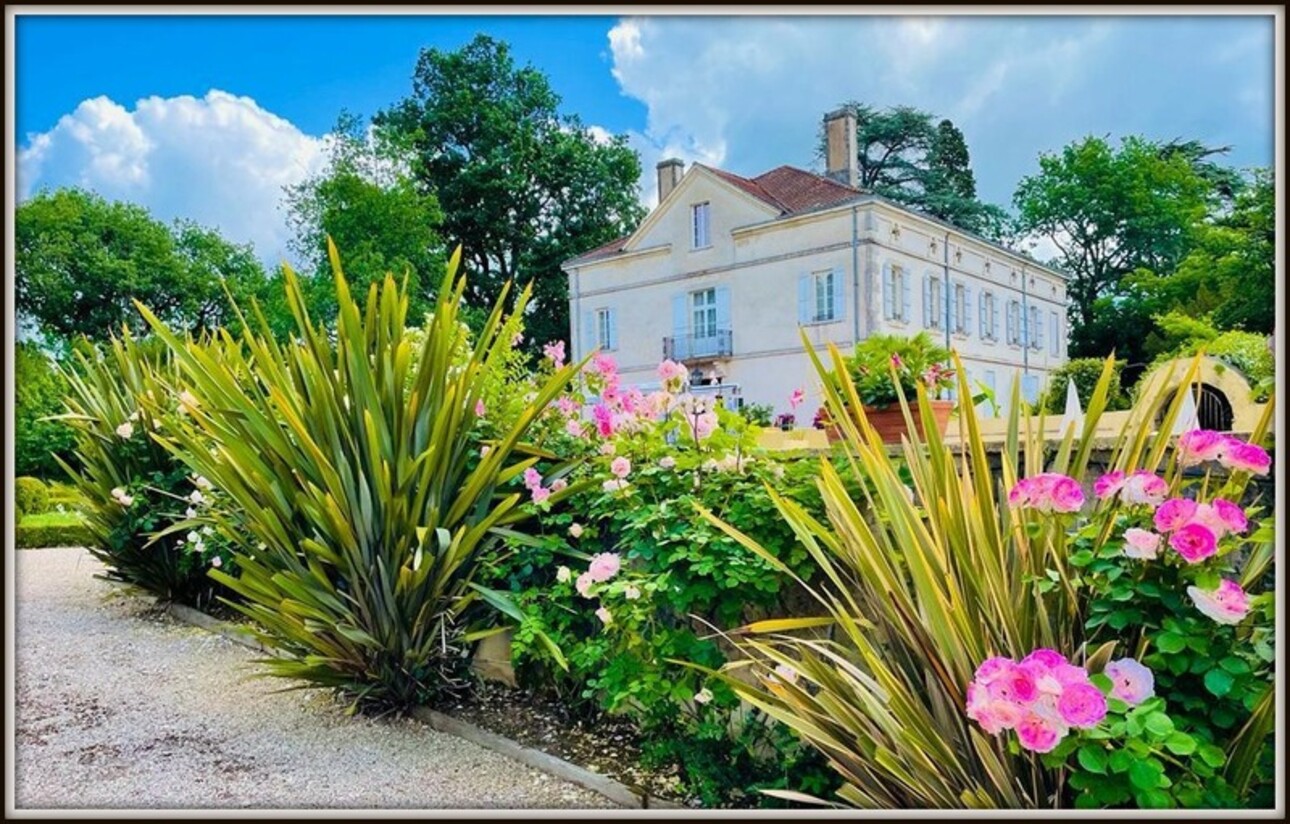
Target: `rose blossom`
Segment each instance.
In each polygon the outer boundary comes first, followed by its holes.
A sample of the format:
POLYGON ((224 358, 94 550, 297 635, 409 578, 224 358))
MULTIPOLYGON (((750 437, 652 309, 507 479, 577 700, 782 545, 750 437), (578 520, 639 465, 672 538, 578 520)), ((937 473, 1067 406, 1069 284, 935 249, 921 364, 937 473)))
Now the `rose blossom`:
POLYGON ((133 435, 134 431, 133 424, 128 421, 126 421, 116 428, 116 434, 123 439, 128 439, 133 435))
POLYGON ((1157 531, 1163 533, 1173 532, 1189 522, 1195 515, 1197 506, 1195 502, 1189 499, 1181 498, 1174 498, 1162 503, 1154 514, 1153 520, 1157 531))
POLYGON ((620 456, 614 459, 611 464, 611 472, 616 478, 623 479, 630 475, 631 467, 630 461, 625 457, 620 456))
POLYGON ((571 418, 565 424, 566 433, 572 437, 579 438, 583 437, 583 425, 577 418, 571 418))
POLYGON ((561 565, 557 570, 557 582, 565 583, 572 579, 572 573, 569 567, 561 565))
POLYGON ((1237 582, 1224 578, 1216 590, 1202 590, 1195 586, 1189 586, 1186 591, 1195 605, 1205 615, 1218 623, 1231 625, 1239 623, 1249 611, 1249 596, 1237 582))
POLYGON ((1127 529, 1124 534, 1125 542, 1124 555, 1129 558, 1150 560, 1156 558, 1160 542, 1161 536, 1153 532, 1135 527, 1127 529))
POLYGON ((1168 493, 1168 485, 1164 479, 1150 472, 1144 471, 1137 471, 1126 480, 1123 488, 1120 493, 1121 500, 1130 505, 1148 505, 1155 506, 1163 502, 1168 493))
POLYGON ((600 553, 592 557, 588 570, 593 582, 606 582, 615 576, 620 571, 621 563, 619 555, 615 553, 600 553))
POLYGON ((584 572, 578 576, 575 582, 575 590, 584 598, 588 598, 592 597, 589 591, 594 582, 590 572, 584 572))
POLYGON ((1154 678, 1151 670, 1132 658, 1123 658, 1108 663, 1103 672, 1113 683, 1112 695, 1132 706, 1139 704, 1154 695, 1154 678))
POLYGON ((611 437, 614 433, 613 414, 609 407, 603 403, 599 403, 593 409, 593 417, 598 431, 601 436, 606 438, 611 437))
POLYGON ((531 498, 533 503, 538 504, 546 502, 551 497, 551 491, 550 489, 538 486, 531 488, 531 498))
POLYGON ((1223 499, 1216 499, 1210 503, 1218 517, 1223 521, 1228 531, 1240 534, 1245 532, 1248 528, 1248 520, 1244 511, 1240 506, 1223 499))
POLYGON ((641 596, 641 592, 639 588, 634 585, 629 585, 624 590, 624 597, 628 600, 638 600, 641 596))
POLYGON ((1104 500, 1113 496, 1124 486, 1126 476, 1123 471, 1116 470, 1102 475, 1095 483, 1094 488, 1095 495, 1099 500, 1104 500))
POLYGON ((1197 505, 1195 514, 1189 523, 1198 524, 1207 528, 1214 535, 1216 540, 1221 540, 1226 534, 1228 530, 1227 522, 1210 503, 1201 503, 1197 505))
POLYGON ((575 538, 579 538, 583 533, 584 529, 581 524, 574 522, 569 528, 569 534, 575 538))
POLYGON ((478 399, 475 405, 474 412, 477 417, 484 417, 486 413, 486 407, 482 399, 478 399))
POLYGON ((701 704, 706 704, 714 698, 713 694, 708 688, 703 688, 695 694, 694 699, 695 702, 701 704))
POLYGON ((1212 531, 1203 525, 1196 523, 1189 523, 1173 533, 1169 541, 1170 545, 1190 564, 1196 563, 1216 553, 1216 537, 1212 531))
POLYGON ((1070 726, 1083 729, 1095 727, 1107 714, 1107 705, 1105 697, 1098 688, 1090 684, 1078 684, 1065 687, 1059 698, 1057 706, 1063 720, 1070 726))
POLYGON ((543 351, 544 356, 551 360, 554 367, 558 369, 563 366, 565 357, 565 348, 563 340, 559 340, 545 344, 543 351))
POLYGON ((659 377, 665 390, 671 392, 679 392, 683 387, 688 376, 688 369, 682 364, 666 359, 659 364, 657 371, 659 377))
POLYGON ((1043 753, 1051 751, 1065 734, 1066 730, 1057 722, 1043 718, 1036 714, 1032 713, 1023 718, 1016 726, 1019 742, 1023 748, 1034 752, 1043 753))
POLYGON ((1258 445, 1242 442, 1237 439, 1232 438, 1223 444, 1223 451, 1220 457, 1220 463, 1225 467, 1234 471, 1241 471, 1260 476, 1267 474, 1270 468, 1271 459, 1268 453, 1258 445))
POLYGON ((1034 508, 1044 513, 1053 512, 1069 513, 1078 511, 1084 503, 1084 495, 1078 482, 1068 476, 1057 473, 1044 473, 1019 480, 1009 493, 1008 500, 1011 505, 1034 508))
POLYGON ((659 466, 664 469, 671 469, 675 467, 676 463, 675 458, 669 455, 662 458, 659 462, 659 466))
POLYGON ((134 499, 132 495, 124 494, 117 499, 120 504, 124 507, 130 507, 132 504, 134 499))
POLYGON ((562 477, 552 482, 550 488, 552 492, 557 492, 562 491, 568 487, 568 481, 562 477))
POLYGON ((1224 450, 1225 438, 1220 433, 1210 430, 1196 429, 1182 434, 1179 438, 1177 446, 1177 453, 1179 465, 1184 467, 1196 465, 1217 459, 1224 450))
POLYGON ((613 620, 612 615, 606 607, 602 606, 596 610, 595 614, 602 622, 606 626, 611 624, 613 620))
POLYGON ((534 467, 528 467, 523 474, 523 484, 530 489, 540 486, 542 483, 542 476, 534 467))

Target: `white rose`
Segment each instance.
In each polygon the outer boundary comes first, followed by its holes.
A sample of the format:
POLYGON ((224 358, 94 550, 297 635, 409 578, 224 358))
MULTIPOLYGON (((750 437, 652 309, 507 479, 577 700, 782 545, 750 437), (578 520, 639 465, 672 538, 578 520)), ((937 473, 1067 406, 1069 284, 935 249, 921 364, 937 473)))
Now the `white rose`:
POLYGON ((704 688, 695 694, 694 701, 699 704, 705 704, 709 702, 713 699, 713 695, 709 689, 704 688))
POLYGON ((129 439, 134 433, 134 425, 128 421, 126 421, 116 428, 116 434, 123 439, 129 439))
POLYGON ((577 523, 573 523, 569 528, 569 533, 573 538, 580 538, 584 531, 583 527, 577 523))
POLYGON ((562 583, 568 582, 572 578, 571 570, 566 566, 560 566, 557 571, 557 580, 562 583))

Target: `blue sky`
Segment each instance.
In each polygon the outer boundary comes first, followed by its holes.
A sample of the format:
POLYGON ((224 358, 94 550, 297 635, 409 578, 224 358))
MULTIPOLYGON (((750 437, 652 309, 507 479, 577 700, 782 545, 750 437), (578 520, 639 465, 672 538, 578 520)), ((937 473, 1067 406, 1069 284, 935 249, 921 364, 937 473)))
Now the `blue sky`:
POLYGON ((163 218, 190 217, 217 227, 237 241, 252 241, 267 260, 287 255, 280 190, 318 169, 326 154, 321 138, 343 107, 368 116, 406 95, 420 48, 456 49, 481 31, 511 43, 517 58, 546 72, 568 111, 601 130, 627 134, 646 168, 641 199, 653 203, 652 165, 667 155, 702 161, 750 176, 783 163, 811 167, 820 116, 843 100, 913 105, 954 120, 966 134, 982 197, 1006 205, 1019 178, 1036 170, 1038 156, 1089 134, 1192 138, 1234 147, 1226 161, 1238 166, 1271 165, 1273 157, 1273 17, 931 17, 357 17, 353 16, 19 17, 17 24, 17 129, 20 199, 43 187, 81 184, 114 198, 140 202, 163 218))

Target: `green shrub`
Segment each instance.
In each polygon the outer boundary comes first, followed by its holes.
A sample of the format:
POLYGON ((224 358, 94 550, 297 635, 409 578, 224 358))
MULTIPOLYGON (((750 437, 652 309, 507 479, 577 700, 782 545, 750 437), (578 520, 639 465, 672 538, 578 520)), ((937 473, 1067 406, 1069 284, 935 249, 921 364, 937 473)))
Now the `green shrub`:
POLYGON ((1204 352, 1241 372, 1251 387, 1254 398, 1257 402, 1266 402, 1274 387, 1275 373, 1275 360, 1266 336, 1240 331, 1229 331, 1221 334, 1204 346, 1204 352))
POLYGON ((83 524, 66 523, 62 524, 38 524, 20 523, 15 529, 15 543, 17 548, 24 549, 55 547, 86 547, 94 545, 94 537, 88 528, 83 524))
POLYGON ((771 425, 774 408, 772 404, 764 404, 750 403, 743 406, 738 410, 740 415, 749 422, 758 426, 766 427, 771 425))
MULTIPOLYGON (((1100 358, 1076 358, 1068 361, 1051 372, 1043 395, 1038 406, 1049 414, 1062 414, 1065 410, 1068 382, 1073 379, 1082 409, 1087 408, 1106 362, 1100 358)), ((1121 372, 1124 366, 1124 361, 1116 361, 1115 368, 1108 391, 1107 410, 1118 410, 1128 408, 1129 400, 1121 388, 1121 372)))
POLYGON ((66 385, 54 361, 34 343, 21 341, 15 345, 14 362, 15 405, 14 410, 14 439, 15 471, 18 476, 31 475, 48 479, 61 476, 62 472, 55 456, 69 459, 72 453, 73 431, 64 421, 49 418, 60 414, 66 385))
POLYGON ((209 566, 229 560, 217 539, 188 540, 182 533, 201 528, 195 517, 214 493, 202 479, 191 479, 185 466, 151 436, 174 428, 184 416, 180 396, 171 386, 174 370, 164 349, 151 342, 137 340, 127 334, 98 348, 82 340, 65 375, 69 389, 66 419, 75 433, 76 467, 63 463, 84 503, 92 553, 105 564, 107 577, 137 586, 163 599, 198 605, 208 602, 218 587, 205 574, 209 566))
MULTIPOLYGON (((897 380, 905 398, 914 397, 918 385, 925 385, 934 393, 953 386, 953 371, 945 367, 950 358, 949 351, 937 344, 927 332, 923 331, 911 337, 874 334, 857 343, 850 357, 845 359, 846 370, 852 381, 862 404, 875 407, 885 407, 898 402, 897 380)), ((831 373, 824 376, 825 380, 837 381, 831 373)))
MULTIPOLYGON (((294 342, 279 346, 264 323, 242 334, 242 348, 216 353, 177 337, 145 307, 140 310, 167 344, 195 398, 191 416, 161 439, 196 472, 209 479, 245 514, 245 522, 220 522, 221 532, 245 536, 236 553, 240 576, 210 573, 245 600, 229 603, 257 623, 259 639, 280 656, 264 662, 270 674, 340 691, 362 706, 401 708, 436 699, 457 687, 472 623, 492 606, 510 607, 502 595, 473 587, 481 555, 526 514, 509 485, 537 460, 526 455, 522 440, 537 417, 577 371, 575 364, 555 371, 481 457, 473 432, 488 409, 479 405, 484 376, 511 350, 511 335, 500 333, 503 294, 473 347, 457 317, 466 281, 455 277, 459 253, 446 270, 432 315, 415 351, 406 328, 408 296, 391 277, 369 288, 364 311, 352 296, 333 247, 332 254, 339 313, 333 332, 317 325, 307 314, 297 275, 284 271, 284 286, 295 324, 294 342)), ((525 290, 514 311, 521 315, 529 294, 525 290)))
POLYGON ((27 514, 43 513, 49 508, 50 500, 49 490, 41 479, 30 477, 18 477, 15 483, 15 505, 20 517, 27 514))

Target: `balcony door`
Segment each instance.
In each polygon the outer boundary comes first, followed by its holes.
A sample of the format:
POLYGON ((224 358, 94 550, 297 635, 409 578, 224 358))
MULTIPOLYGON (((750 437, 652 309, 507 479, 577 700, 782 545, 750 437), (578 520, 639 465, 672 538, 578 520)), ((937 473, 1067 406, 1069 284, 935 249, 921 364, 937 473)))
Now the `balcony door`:
POLYGON ((717 297, 715 288, 709 288, 691 293, 691 334, 694 340, 696 349, 702 349, 705 345, 711 345, 717 336, 718 325, 717 297))

